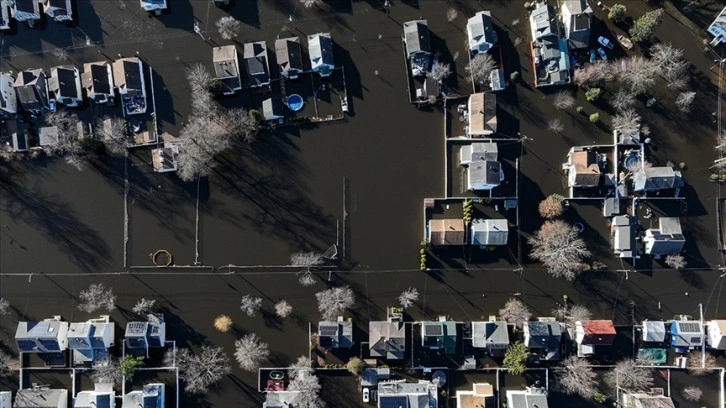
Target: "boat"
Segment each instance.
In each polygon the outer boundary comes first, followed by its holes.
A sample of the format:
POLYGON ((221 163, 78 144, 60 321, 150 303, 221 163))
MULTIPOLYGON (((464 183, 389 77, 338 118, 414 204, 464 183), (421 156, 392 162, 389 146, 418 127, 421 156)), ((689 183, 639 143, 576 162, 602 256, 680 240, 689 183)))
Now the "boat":
POLYGON ((284 378, 284 373, 281 371, 273 371, 269 373, 269 378, 275 380, 280 380, 284 378))
POLYGON ((622 35, 618 35, 617 37, 618 41, 624 48, 629 50, 633 48, 633 44, 631 40, 628 38, 622 35))

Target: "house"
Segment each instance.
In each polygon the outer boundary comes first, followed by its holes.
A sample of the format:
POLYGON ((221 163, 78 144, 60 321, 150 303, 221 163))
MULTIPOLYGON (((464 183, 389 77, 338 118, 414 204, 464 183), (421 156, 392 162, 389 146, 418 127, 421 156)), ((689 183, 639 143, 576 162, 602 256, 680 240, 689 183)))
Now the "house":
POLYGON ((510 342, 507 323, 504 321, 491 321, 487 322, 472 322, 472 346, 475 348, 485 348, 487 352, 493 355, 500 356, 504 353, 510 342))
POLYGON ((112 72, 111 64, 104 61, 98 62, 84 63, 84 71, 81 77, 82 84, 86 92, 87 98, 98 104, 114 104, 114 80, 112 72))
POLYGON ((642 328, 642 341, 652 343, 661 343, 665 342, 666 336, 666 323, 662 321, 647 321, 643 321, 642 328))
POLYGON ((160 12, 167 9, 167 0, 140 0, 140 5, 143 10, 149 12, 155 12, 156 14, 160 14, 160 12))
POLYGON ((318 341, 320 346, 326 349, 349 348, 353 345, 352 321, 344 320, 342 316, 339 316, 337 321, 320 321, 318 327, 318 341))
POLYGON ((369 351, 371 357, 378 357, 390 360, 398 360, 403 359, 406 348, 406 337, 405 326, 402 321, 402 317, 393 315, 388 313, 387 321, 369 321, 369 351))
POLYGON ((163 173, 166 172, 173 172, 177 170, 177 157, 179 153, 179 147, 177 143, 165 143, 163 147, 156 148, 151 150, 152 160, 152 166, 155 172, 163 173))
POLYGON ((123 396, 122 408, 135 408, 139 407, 150 408, 164 408, 165 404, 164 400, 165 398, 165 385, 162 383, 153 383, 144 385, 142 390, 131 391, 123 396))
POLYGON ((671 167, 650 167, 642 168, 636 170, 633 176, 634 182, 633 188, 635 192, 643 192, 645 193, 667 189, 678 189, 683 187, 683 182, 681 172, 673 170, 671 167))
POLYGON ((560 354, 559 350, 564 330, 563 325, 555 321, 529 321, 524 323, 523 327, 524 343, 539 360, 556 361, 560 359, 560 354))
POLYGON ((714 37, 710 44, 714 47, 726 41, 726 7, 724 7, 715 19, 707 29, 706 31, 714 37))
POLYGON ((48 108, 49 95, 48 94, 48 86, 45 73, 42 69, 31 69, 20 72, 15 81, 14 86, 20 103, 23 109, 32 115, 40 115, 43 110, 48 108))
POLYGON ((132 351, 143 353, 148 357, 148 353, 150 348, 164 347, 166 342, 166 324, 163 320, 163 316, 159 315, 149 314, 148 316, 149 320, 145 322, 131 322, 127 323, 125 334, 125 344, 126 348, 132 351))
POLYGON ((622 408, 676 408, 671 398, 666 396, 652 393, 645 393, 641 392, 633 393, 625 391, 622 395, 622 408))
POLYGON ((403 23, 404 35, 404 42, 406 50, 406 54, 411 66, 411 72, 414 77, 423 76, 431 70, 432 55, 427 20, 414 20, 403 23))
POLYGON ((265 121, 276 122, 282 123, 284 119, 284 111, 282 102, 279 98, 275 97, 271 97, 264 100, 262 105, 263 107, 262 113, 265 121))
POLYGON ((147 105, 145 79, 143 62, 137 57, 121 58, 113 62, 113 68, 114 86, 119 92, 121 105, 125 116, 145 113, 147 109, 147 105))
POLYGON ((65 22, 73 20, 72 5, 71 0, 40 0, 42 4, 44 9, 44 13, 57 22, 65 22))
POLYGON ((0 408, 12 408, 12 392, 10 391, 0 391, 0 408))
POLYGON ((436 246, 445 245, 465 245, 465 232, 463 219, 433 219, 428 221, 428 240, 430 244, 436 246))
POLYGON ((592 10, 586 0, 563 0, 561 9, 562 20, 564 24, 565 32, 565 37, 567 38, 570 49, 581 49, 589 47, 591 20, 592 10))
POLYGON ((11 13, 14 19, 19 22, 27 22, 32 27, 34 21, 40 19, 40 9, 38 0, 14 0, 9 3, 11 6, 11 13))
POLYGON ((496 95, 492 93, 476 93, 469 96, 467 108, 468 108, 468 125, 466 133, 468 137, 480 137, 490 135, 496 133, 497 127, 496 106, 496 95))
POLYGON ((596 187, 601 184, 601 173, 600 164, 603 160, 600 154, 594 151, 581 147, 572 147, 567 155, 568 161, 563 167, 567 172, 567 177, 568 187, 573 188, 579 188, 596 187))
POLYGON ((59 137, 58 128, 55 126, 50 126, 46 127, 39 127, 37 131, 38 136, 39 140, 39 146, 42 147, 53 148, 59 144, 59 137))
POLYGON ((310 58, 312 71, 317 73, 322 77, 326 77, 330 76, 335 67, 333 55, 333 42, 330 33, 319 33, 307 36, 309 48, 309 56, 310 58))
POLYGON ((494 387, 488 383, 474 383, 471 390, 456 390, 456 408, 471 408, 496 407, 496 401, 494 397, 494 387))
POLYGON ((266 41, 257 41, 259 42, 245 43, 243 49, 243 57, 248 85, 252 88, 256 88, 269 86, 270 82, 269 67, 267 55, 266 41))
POLYGON ((672 347, 676 348, 676 350, 688 350, 702 346, 704 339, 703 329, 700 321, 686 320, 672 320, 670 323, 670 342, 672 347))
POLYGON ((0 72, 0 115, 5 116, 13 115, 17 113, 17 95, 14 86, 15 79, 11 73, 6 73, 0 72))
POLYGON ((438 406, 438 389, 436 385, 428 381, 420 380, 416 383, 410 383, 403 381, 378 382, 378 408, 391 408, 395 407, 420 408, 430 408, 438 406))
POLYGON ((621 258, 638 258, 638 254, 636 245, 637 225, 637 218, 626 215, 620 215, 612 217, 611 228, 611 241, 614 254, 618 255, 621 258))
POLYGON ((60 316, 56 316, 39 322, 29 322, 23 321, 19 322, 16 331, 15 338, 19 352, 24 353, 58 353, 64 351, 68 348, 68 333, 69 323, 60 320, 60 316))
POLYGON ((18 408, 68 408, 68 390, 64 389, 53 389, 42 387, 35 387, 28 389, 19 389, 16 394, 13 407, 18 408))
POLYGON ((595 347, 600 346, 611 346, 615 339, 617 333, 611 320, 587 320, 575 322, 575 339, 578 346, 578 356, 587 356, 595 354, 595 347))
POLYGON ((115 393, 113 389, 113 384, 105 383, 94 383, 94 391, 82 391, 77 394, 74 400, 73 408, 110 408, 115 407, 115 393))
POLYGON ((421 323, 421 328, 422 346, 429 349, 436 350, 442 350, 447 354, 454 354, 456 350, 457 337, 456 322, 438 320, 440 321, 425 321, 421 323))
POLYGON ((388 380, 390 377, 390 368, 378 367, 380 368, 365 368, 360 376, 360 383, 361 387, 376 387, 380 381, 388 380))
POLYGON ((685 244, 685 239, 681 228, 680 219, 676 217, 662 217, 658 219, 659 225, 658 229, 651 228, 646 230, 643 239, 645 246, 645 253, 650 255, 659 260, 663 256, 680 254, 685 244))
POLYGON ((289 37, 291 38, 276 39, 275 44, 276 59, 280 71, 280 75, 287 79, 297 79, 298 77, 304 70, 301 45, 298 37, 289 37))
POLYGON ((480 160, 471 163, 468 167, 467 176, 467 189, 473 191, 490 190, 500 185, 504 178, 504 174, 502 168, 501 163, 497 161, 487 160, 480 160))
POLYGON ((10 30, 10 12, 8 4, 10 0, 0 0, 0 30, 10 30))
POLYGON ((12 152, 25 152, 29 151, 28 135, 25 131, 18 128, 18 121, 15 119, 5 120, 5 129, 8 135, 10 135, 11 140, 12 152))
POLYGON ((78 107, 83 103, 83 99, 81 81, 81 76, 79 70, 73 66, 58 66, 51 68, 50 72, 51 76, 48 80, 48 85, 51 96, 55 99, 57 103, 62 104, 67 107, 78 107))
POLYGON ((302 391, 294 391, 287 390, 283 391, 267 391, 265 394, 265 400, 262 405, 263 408, 290 408, 294 407, 293 403, 301 392, 302 391))
POLYGON ((221 90, 224 95, 232 95, 242 89, 241 82, 239 62, 239 56, 237 51, 235 45, 228 45, 213 48, 213 61, 216 77, 221 87, 221 90))
POLYGON ((726 320, 712 320, 706 323, 707 339, 707 343, 709 348, 719 350, 726 350, 726 320))
POLYGON ((524 390, 507 390, 506 393, 507 408, 548 408, 547 392, 544 388, 528 387, 524 390))
POLYGON ((97 319, 92 319, 82 323, 71 323, 68 332, 68 348, 73 349, 73 359, 75 364, 104 360, 108 358, 107 350, 114 345, 114 333, 115 324, 111 322, 108 315, 104 315, 97 319))
POLYGON ((470 164, 475 161, 490 160, 496 161, 498 157, 498 148, 496 143, 488 142, 475 142, 470 144, 462 145, 460 151, 460 165, 465 166, 470 164))
POLYGON ((546 3, 538 3, 536 8, 530 15, 530 23, 532 35, 531 51, 535 76, 535 86, 539 87, 569 84, 571 80, 567 40, 559 37, 557 26, 557 21, 553 7, 546 3))
POLYGON ((489 11, 479 11, 472 17, 467 20, 467 30, 469 50, 472 56, 480 53, 486 53, 496 44, 498 39, 492 23, 491 12, 489 11))
POLYGON ((508 234, 509 230, 508 221, 505 219, 473 219, 470 227, 470 244, 482 247, 506 245, 508 241, 508 234))
POLYGON ((439 81, 430 76, 427 76, 420 81, 422 82, 419 88, 417 83, 416 94, 418 99, 422 101, 428 99, 432 97, 437 98, 441 95, 441 85, 439 81))

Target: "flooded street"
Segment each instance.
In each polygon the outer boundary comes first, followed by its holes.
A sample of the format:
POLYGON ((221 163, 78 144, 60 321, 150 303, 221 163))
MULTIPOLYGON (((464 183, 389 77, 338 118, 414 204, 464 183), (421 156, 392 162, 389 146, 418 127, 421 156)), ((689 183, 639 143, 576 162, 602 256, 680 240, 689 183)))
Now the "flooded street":
MULTIPOLYGON (((726 265, 718 251, 715 212, 719 186, 708 181, 715 135, 716 85, 711 54, 702 53, 702 43, 668 15, 655 36, 682 49, 694 66, 693 89, 701 95, 690 118, 675 112, 664 88, 656 91, 659 102, 654 110, 640 109, 652 132, 654 163, 684 162, 685 195, 689 210, 682 220, 687 241, 685 253, 690 269, 675 272, 654 261, 639 271, 611 256, 609 230, 599 205, 574 204, 566 217, 585 224, 595 258, 610 265, 610 272, 588 272, 574 282, 555 280, 525 256, 488 259, 475 265, 423 272, 418 270, 419 246, 423 232, 423 198, 445 196, 446 156, 444 113, 441 107, 412 108, 408 102, 407 78, 401 49, 402 22, 427 17, 434 47, 456 72, 446 83, 453 92, 470 93, 466 77, 466 18, 484 7, 491 10, 500 41, 506 75, 519 70, 523 81, 498 96, 499 130, 506 135, 527 135, 521 157, 519 214, 524 254, 528 251, 526 241, 541 224, 536 205, 546 195, 565 192, 562 164, 570 147, 610 142, 610 107, 585 101, 584 92, 578 89, 577 102, 589 113, 600 112, 599 126, 573 110, 563 113, 552 106, 552 91, 534 90, 528 44, 529 26, 524 8, 507 0, 475 1, 395 1, 388 15, 379 1, 331 1, 320 9, 304 10, 297 0, 239 1, 229 12, 244 23, 237 43, 264 39, 270 48, 276 38, 330 31, 335 45, 335 64, 344 67, 350 113, 340 122, 284 128, 262 135, 253 145, 237 146, 219 157, 213 174, 197 183, 183 183, 174 175, 153 173, 147 148, 131 149, 129 158, 101 156, 80 173, 59 159, 0 163, 0 296, 9 300, 16 313, 0 317, 0 341, 10 345, 18 321, 60 315, 72 322, 90 317, 76 309, 78 291, 99 280, 115 289, 118 309, 110 315, 124 328, 128 311, 140 297, 155 298, 170 322, 169 337, 184 345, 197 346, 206 343, 222 346, 230 356, 237 335, 256 332, 272 349, 269 365, 285 365, 307 352, 308 323, 320 319, 313 295, 327 286, 350 285, 357 294, 352 316, 357 328, 367 332, 367 321, 385 318, 385 307, 393 305, 402 290, 415 286, 422 295, 410 314, 411 321, 446 314, 459 321, 474 320, 494 314, 509 297, 520 296, 538 316, 548 316, 563 294, 589 308, 595 316, 625 324, 647 318, 671 318, 676 314, 696 315, 701 302, 707 318, 723 317, 726 307, 720 300, 724 280, 714 267, 726 265), (353 270, 318 274, 315 287, 299 286, 295 269, 284 268, 293 252, 322 251, 344 241, 352 260, 353 270), (215 268, 155 269, 149 255, 160 249, 169 250, 177 266, 200 264, 215 268), (250 319, 239 310, 239 300, 245 293, 264 298, 264 312, 250 319), (225 334, 213 330, 212 321, 220 312, 232 316, 236 330, 225 334), (274 318, 273 303, 285 298, 295 309, 293 320, 274 318), (548 121, 557 115, 566 127, 560 134, 546 130, 548 121), (446 20, 447 7, 457 7, 460 16, 451 23, 446 20), (128 241, 125 245, 125 206, 128 210, 128 241), (129 195, 124 198, 124 174, 129 179, 129 195), (341 232, 344 216, 349 222, 345 235, 341 232), (261 270, 241 268, 255 265, 270 266, 261 270)), ((134 0, 104 1, 77 0, 79 26, 71 28, 49 22, 46 28, 4 36, 0 54, 0 71, 88 62, 137 54, 152 68, 158 118, 163 131, 177 136, 191 108, 184 70, 198 61, 211 68, 212 46, 230 44, 217 35, 215 23, 225 12, 202 0, 174 0, 169 15, 149 19, 134 0), (200 24, 204 40, 192 32, 195 20, 200 24)), ((190 406, 231 406, 260 406, 256 376, 237 369, 202 401, 184 401, 190 406)), ((249 106, 255 99, 244 93, 218 101, 225 106, 249 106)), ((87 107, 78 115, 89 120, 95 114, 87 107)))

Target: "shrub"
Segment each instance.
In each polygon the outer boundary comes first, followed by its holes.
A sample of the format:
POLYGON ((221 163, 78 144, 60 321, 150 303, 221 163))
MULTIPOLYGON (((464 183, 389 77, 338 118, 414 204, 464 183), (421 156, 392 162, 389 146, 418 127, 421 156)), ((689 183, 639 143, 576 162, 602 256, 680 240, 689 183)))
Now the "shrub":
POLYGON ((599 113, 596 112, 596 113, 591 114, 589 117, 590 122, 595 123, 597 123, 599 120, 599 113))
POLYGON ((601 89, 599 88, 592 88, 587 90, 585 94, 586 98, 587 101, 592 102, 598 100, 601 94, 601 89))
POLYGON ((621 22, 624 18, 627 10, 625 6, 621 4, 617 3, 612 6, 611 7, 607 17, 615 22, 621 22))
POLYGON ((346 367, 350 373, 356 375, 360 375, 363 370, 364 369, 366 364, 359 358, 358 357, 354 357, 350 359, 346 365, 346 367))
POLYGON ((541 217, 545 219, 551 219, 559 217, 563 213, 564 209, 562 196, 552 194, 539 203, 538 210, 541 217))

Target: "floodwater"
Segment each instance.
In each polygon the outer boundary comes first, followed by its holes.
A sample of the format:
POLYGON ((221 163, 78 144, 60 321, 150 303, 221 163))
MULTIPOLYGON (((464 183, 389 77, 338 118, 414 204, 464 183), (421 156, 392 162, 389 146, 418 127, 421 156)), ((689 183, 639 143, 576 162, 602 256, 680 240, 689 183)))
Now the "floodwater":
MULTIPOLYGON (((716 107, 710 56, 701 52, 700 41, 667 16, 656 36, 683 48, 698 71, 694 86, 702 97, 693 116, 684 118, 673 112, 664 95, 657 111, 643 113, 652 128, 657 163, 684 162, 689 218, 685 221, 688 263, 702 269, 680 272, 659 269, 637 273, 590 273, 573 283, 552 280, 524 257, 525 271, 516 272, 510 258, 481 263, 486 269, 417 272, 419 243, 423 226, 423 198, 445 196, 443 110, 410 108, 400 39, 402 21, 428 17, 433 43, 444 61, 454 61, 456 75, 447 82, 452 89, 465 93, 465 19, 481 8, 476 1, 396 1, 387 15, 378 1, 335 1, 319 9, 305 10, 294 0, 240 1, 229 11, 244 23, 238 41, 266 40, 270 48, 276 37, 330 31, 336 45, 335 60, 345 68, 351 114, 344 121, 262 135, 258 142, 223 154, 213 175, 199 184, 181 182, 174 176, 152 173, 147 150, 133 150, 127 163, 121 158, 98 158, 88 170, 79 173, 58 160, 0 164, 0 296, 9 299, 16 313, 0 319, 2 342, 9 341, 18 319, 40 319, 56 313, 70 320, 87 318, 74 307, 78 291, 99 280, 115 288, 120 310, 111 315, 124 327, 125 313, 140 296, 157 298, 171 323, 170 336, 183 344, 198 345, 207 342, 223 346, 231 356, 236 335, 254 331, 271 345, 270 364, 282 365, 307 352, 308 322, 318 320, 313 294, 327 285, 349 284, 356 290, 357 302, 352 314, 356 326, 366 331, 368 320, 380 318, 404 288, 417 286, 422 296, 410 315, 416 319, 444 314, 463 321, 493 314, 508 298, 518 292, 537 315, 547 315, 563 294, 590 307, 596 316, 629 323, 631 314, 638 319, 697 313, 699 303, 704 303, 707 317, 723 316, 719 275, 706 266, 723 264, 716 247, 715 214, 717 186, 706 181, 715 131, 710 114, 716 107), (356 267, 353 272, 324 274, 313 288, 300 288, 294 271, 249 273, 227 265, 286 265, 290 254, 302 250, 323 251, 343 238, 336 224, 344 218, 344 178, 348 183, 346 246, 356 267), (172 252, 176 265, 192 265, 196 258, 196 203, 199 199, 198 261, 236 274, 202 274, 197 270, 97 276, 124 271, 124 166, 129 173, 127 266, 151 266, 149 254, 161 248, 172 252), (265 312, 250 319, 238 310, 239 297, 248 293, 265 298, 265 312), (296 318, 281 321, 271 316, 272 304, 286 298, 296 310, 296 318), (216 333, 210 323, 219 312, 231 315, 237 325, 235 333, 216 333), (444 9, 458 7, 459 17, 449 24, 444 9)), ((176 135, 190 109, 184 68, 198 61, 211 66, 211 44, 227 44, 215 32, 214 22, 225 13, 204 1, 174 0, 170 15, 149 19, 132 0, 78 2, 79 27, 49 23, 45 30, 20 31, 3 39, 1 70, 84 62, 138 53, 154 70, 157 111, 164 130, 176 135), (200 22, 206 42, 191 32, 195 20, 200 22), (71 47, 64 61, 52 52, 59 47, 71 47), (85 46, 87 36, 105 46, 85 46)), ((498 99, 500 124, 507 134, 527 134, 521 163, 520 227, 525 238, 540 225, 535 204, 546 195, 563 190, 561 165, 570 146, 610 141, 607 127, 593 125, 574 111, 562 114, 551 107, 551 95, 524 84, 512 87, 498 99), (566 126, 562 135, 546 131, 546 122, 557 114, 566 126)), ((518 68, 525 83, 533 79, 526 45, 529 29, 523 6, 504 0, 485 1, 498 28, 507 75, 518 68), (517 37, 526 41, 514 48, 517 37)), ((229 406, 231 396, 258 407, 255 375, 236 370, 198 406, 229 406)), ((581 217, 594 233, 593 244, 597 256, 607 257, 608 231, 595 206, 574 206, 572 216, 581 217)), ((577 101, 589 113, 599 110, 602 123, 610 123, 606 106, 586 103, 580 90, 577 101)), ((226 106, 248 103, 251 98, 244 95, 220 101, 226 106)), ((618 30, 596 22, 597 30, 618 30)))

